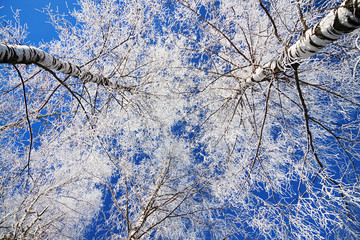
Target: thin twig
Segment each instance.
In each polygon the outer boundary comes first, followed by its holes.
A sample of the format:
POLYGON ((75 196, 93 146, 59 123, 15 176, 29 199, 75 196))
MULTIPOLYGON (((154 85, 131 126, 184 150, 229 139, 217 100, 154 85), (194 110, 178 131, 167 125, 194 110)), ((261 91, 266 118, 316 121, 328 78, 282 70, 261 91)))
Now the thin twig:
POLYGON ((22 84, 23 92, 24 103, 25 107, 26 119, 28 126, 30 138, 29 149, 28 155, 27 164, 24 168, 20 173, 21 174, 27 167, 28 171, 28 176, 32 176, 30 174, 30 164, 31 154, 33 142, 33 136, 31 124, 29 116, 28 105, 26 94, 26 90, 24 80, 19 69, 15 66, 17 65, 13 65, 18 74, 22 84))

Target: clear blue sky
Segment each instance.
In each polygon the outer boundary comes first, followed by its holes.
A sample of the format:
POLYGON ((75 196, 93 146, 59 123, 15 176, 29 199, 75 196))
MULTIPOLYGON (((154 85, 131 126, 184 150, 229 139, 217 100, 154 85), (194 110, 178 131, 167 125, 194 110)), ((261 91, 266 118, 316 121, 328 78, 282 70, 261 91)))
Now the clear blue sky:
POLYGON ((27 24, 29 33, 27 40, 27 42, 36 45, 38 42, 43 41, 47 42, 57 37, 56 32, 52 25, 48 23, 48 16, 40 11, 50 4, 51 8, 55 10, 58 9, 59 13, 68 13, 67 5, 71 9, 77 8, 76 0, 13 0, 0 0, 0 6, 4 6, 0 10, 0 14, 1 20, 13 20, 13 15, 12 10, 21 9, 20 15, 21 23, 23 24, 27 24))

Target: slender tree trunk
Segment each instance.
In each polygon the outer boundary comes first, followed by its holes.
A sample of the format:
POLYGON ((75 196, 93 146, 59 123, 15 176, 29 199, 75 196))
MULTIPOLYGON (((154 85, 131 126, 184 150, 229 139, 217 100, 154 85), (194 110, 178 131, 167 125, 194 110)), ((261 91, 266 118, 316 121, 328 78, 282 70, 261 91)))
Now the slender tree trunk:
POLYGON ((83 70, 78 66, 74 64, 64 61, 56 57, 49 54, 42 50, 35 47, 23 45, 12 45, 0 44, 0 63, 17 64, 35 64, 45 68, 67 74, 74 77, 79 79, 85 83, 87 82, 91 82, 107 87, 114 89, 125 88, 125 87, 117 85, 113 83, 106 78, 101 75, 92 74, 91 72, 83 70))
POLYGON ((332 11, 327 15, 317 24, 305 32, 304 36, 286 50, 284 52, 278 59, 268 62, 262 67, 257 68, 253 74, 246 80, 245 85, 251 85, 255 82, 260 82, 267 76, 274 73, 284 72, 294 64, 299 64, 303 60, 313 56, 323 48, 329 44, 337 40, 342 36, 355 30, 360 27, 360 0, 346 0, 336 9, 332 11))

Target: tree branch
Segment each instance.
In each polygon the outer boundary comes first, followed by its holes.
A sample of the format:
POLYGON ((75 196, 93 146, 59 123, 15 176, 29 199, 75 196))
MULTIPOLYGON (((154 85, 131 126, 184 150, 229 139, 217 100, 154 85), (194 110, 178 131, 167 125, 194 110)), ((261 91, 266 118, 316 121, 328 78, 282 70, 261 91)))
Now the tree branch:
POLYGON ((42 50, 35 47, 23 45, 12 45, 0 44, 0 63, 19 64, 35 64, 51 70, 54 70, 74 77, 80 79, 84 83, 91 82, 116 90, 122 89, 120 90, 130 91, 132 88, 112 83, 109 79, 101 75, 94 74, 88 71, 84 70, 80 67, 76 65, 62 60, 42 50))
POLYGON ((257 82, 263 81, 268 75, 286 71, 288 69, 295 63, 300 63, 304 60, 311 57, 329 44, 337 40, 342 36, 355 30, 360 27, 360 2, 357 0, 346 0, 341 4, 339 8, 335 9, 328 14, 316 25, 306 31, 303 37, 290 47, 284 51, 282 55, 276 59, 265 64, 261 67, 258 67, 250 77, 246 79, 244 85, 249 86, 257 82))

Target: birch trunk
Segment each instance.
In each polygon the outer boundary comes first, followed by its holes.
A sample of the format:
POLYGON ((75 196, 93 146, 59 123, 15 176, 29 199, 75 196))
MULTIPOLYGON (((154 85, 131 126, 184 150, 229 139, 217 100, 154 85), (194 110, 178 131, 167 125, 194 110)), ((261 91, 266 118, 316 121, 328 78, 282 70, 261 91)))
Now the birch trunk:
POLYGON ((337 40, 342 36, 355 30, 360 27, 360 0, 346 0, 338 8, 333 10, 327 15, 317 24, 305 32, 304 36, 286 50, 284 52, 278 59, 268 62, 262 67, 257 68, 254 73, 250 77, 246 79, 245 85, 250 85, 261 81, 269 75, 275 73, 284 72, 294 64, 299 64, 303 60, 311 57, 314 55, 327 45, 337 40))
POLYGON ((101 85, 105 87, 109 87, 113 89, 117 89, 121 88, 125 89, 127 88, 113 83, 106 78, 101 75, 92 74, 91 72, 83 70, 78 66, 74 64, 64 61, 42 50, 35 47, 23 45, 12 45, 0 44, 0 63, 17 64, 35 64, 45 68, 67 74, 74 77, 79 79, 85 83, 92 82, 101 85))

